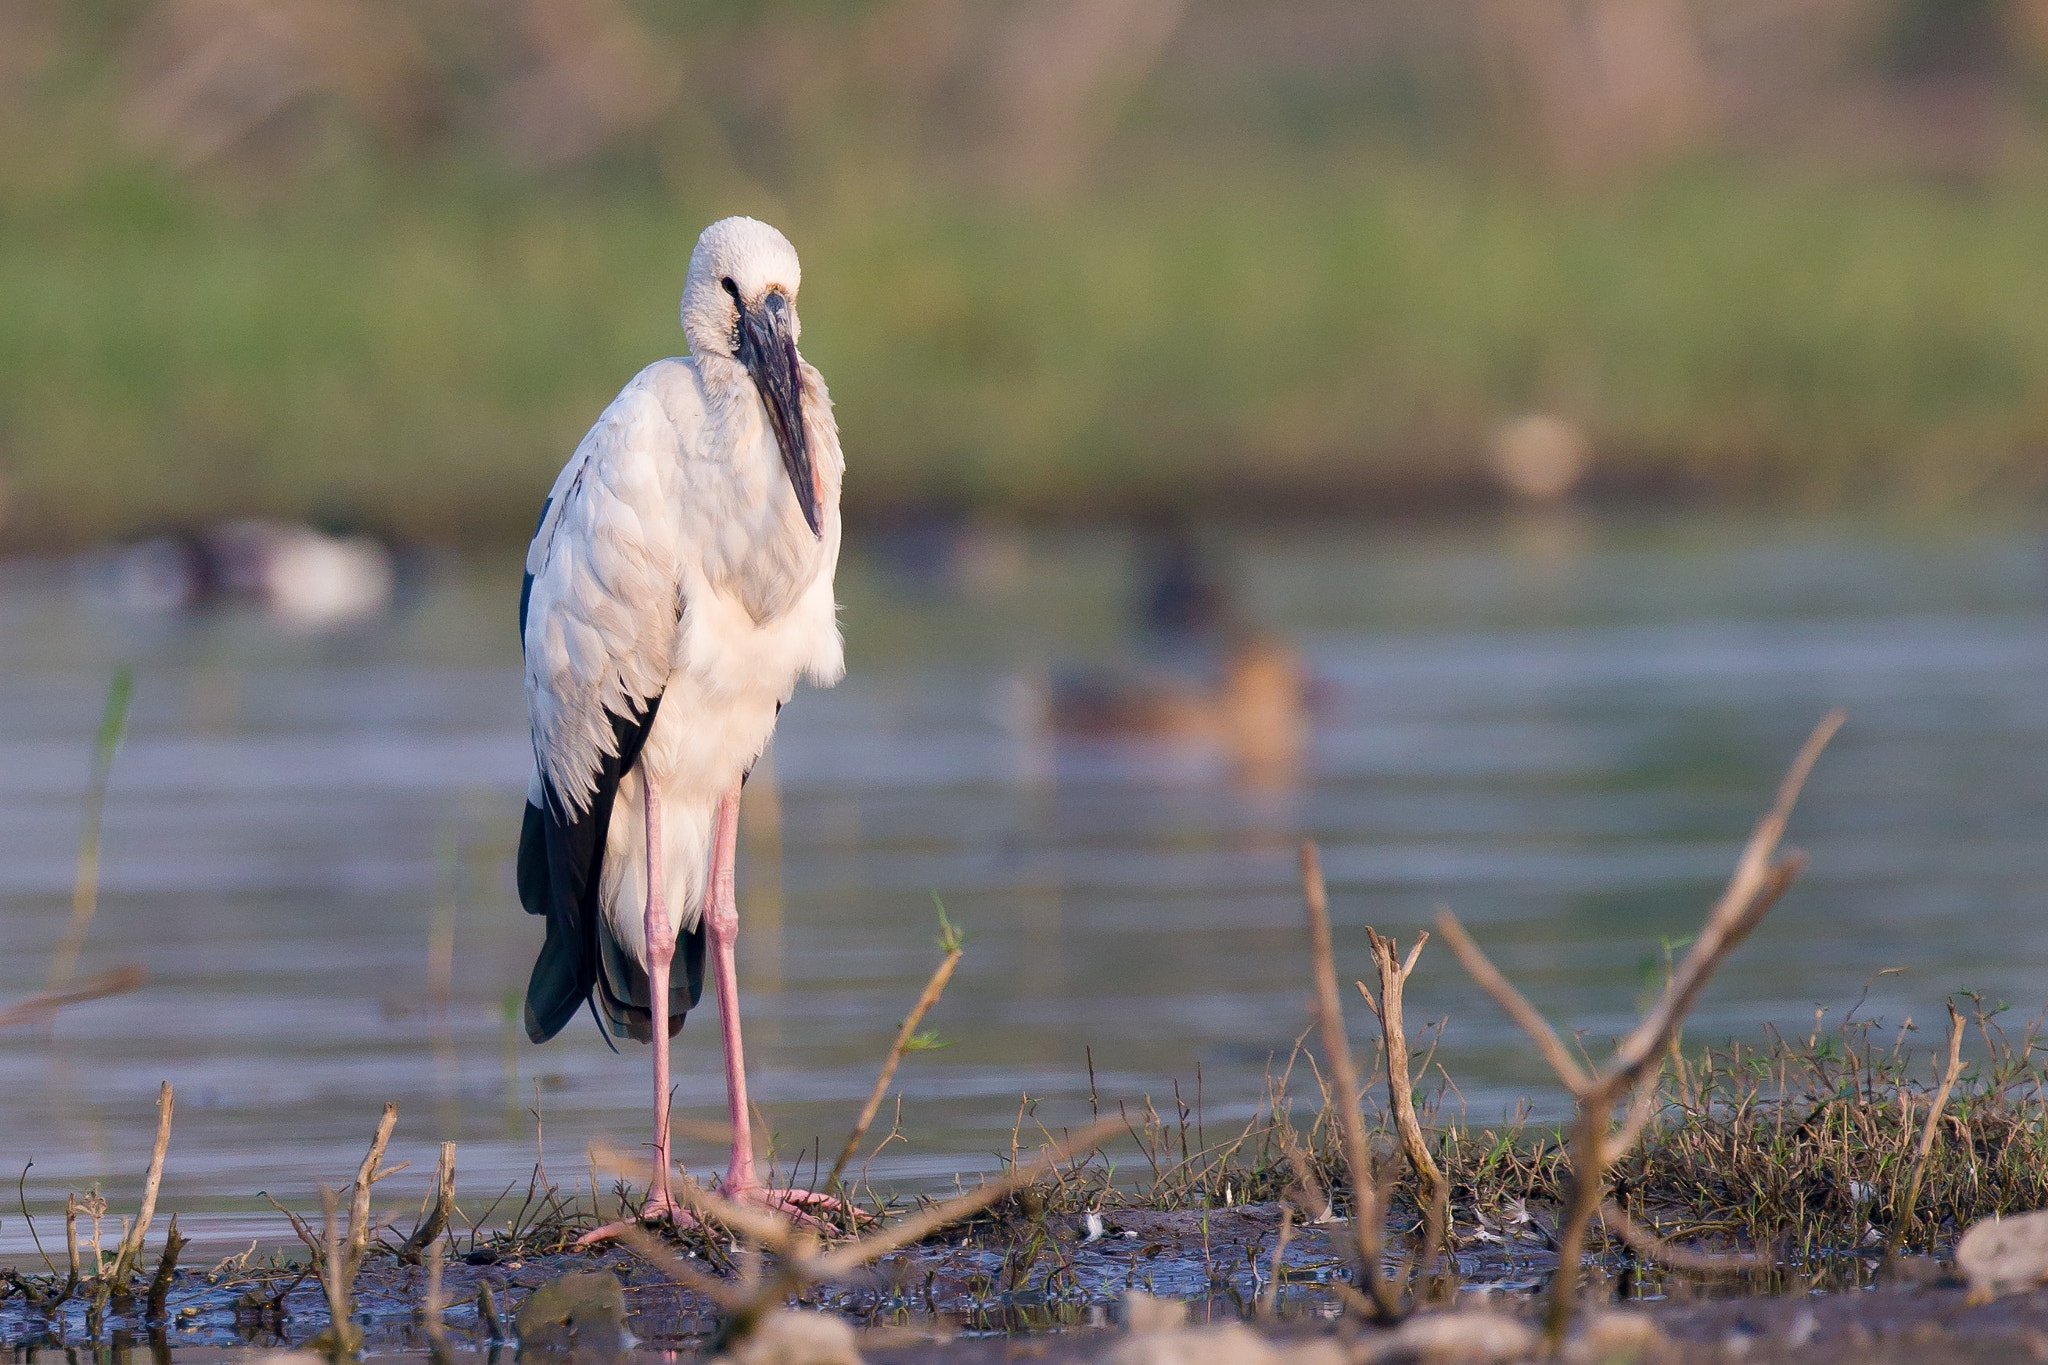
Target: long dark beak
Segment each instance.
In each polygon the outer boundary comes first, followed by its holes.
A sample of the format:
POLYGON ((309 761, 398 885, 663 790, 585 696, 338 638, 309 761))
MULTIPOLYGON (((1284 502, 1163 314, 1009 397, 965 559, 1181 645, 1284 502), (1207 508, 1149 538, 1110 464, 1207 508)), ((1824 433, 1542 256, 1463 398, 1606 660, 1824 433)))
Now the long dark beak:
POLYGON ((750 307, 741 302, 738 356, 751 375, 764 401, 787 471, 806 522, 815 536, 823 538, 818 489, 803 416, 800 362, 792 331, 790 305, 780 290, 769 289, 759 304, 750 307))

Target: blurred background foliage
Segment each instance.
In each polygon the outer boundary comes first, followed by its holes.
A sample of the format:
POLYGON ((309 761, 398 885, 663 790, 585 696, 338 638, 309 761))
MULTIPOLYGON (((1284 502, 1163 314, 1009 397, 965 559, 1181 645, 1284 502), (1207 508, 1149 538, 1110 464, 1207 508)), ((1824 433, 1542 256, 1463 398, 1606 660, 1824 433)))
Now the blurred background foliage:
POLYGON ((0 0, 0 539, 34 549, 232 511, 328 517, 436 541, 515 541, 581 430, 638 365, 681 348, 674 304, 695 232, 713 216, 749 211, 782 225, 805 256, 805 349, 831 380, 854 465, 848 497, 864 515, 935 504, 1037 515, 1408 507, 1485 499, 1488 440, 1517 413, 1557 413, 1587 434, 1595 492, 1764 497, 1810 506, 1980 506, 2039 498, 2048 471, 2048 0, 774 0, 763 4, 561 0, 0 0))

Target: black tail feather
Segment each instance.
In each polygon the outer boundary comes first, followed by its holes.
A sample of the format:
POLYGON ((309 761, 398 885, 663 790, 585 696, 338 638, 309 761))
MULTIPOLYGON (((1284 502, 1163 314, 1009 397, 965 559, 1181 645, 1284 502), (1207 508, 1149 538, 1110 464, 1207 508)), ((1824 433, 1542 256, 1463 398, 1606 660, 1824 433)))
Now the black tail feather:
MULTIPOLYGON (((610 936, 600 931, 599 971, 594 998, 612 1036, 646 1042, 652 1039, 651 987, 645 969, 623 952, 610 936)), ((671 1038, 680 1031, 685 1016, 701 999, 707 935, 701 916, 696 926, 679 937, 677 961, 673 964, 669 989, 668 1027, 671 1038)))

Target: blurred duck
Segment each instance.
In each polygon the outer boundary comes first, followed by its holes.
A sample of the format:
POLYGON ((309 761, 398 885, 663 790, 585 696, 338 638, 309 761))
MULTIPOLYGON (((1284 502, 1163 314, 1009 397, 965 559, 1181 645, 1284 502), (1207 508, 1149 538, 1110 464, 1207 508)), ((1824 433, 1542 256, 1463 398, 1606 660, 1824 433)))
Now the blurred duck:
POLYGON ((1061 734, 1097 737, 1134 736, 1206 739, 1241 749, 1267 752, 1297 748, 1306 711, 1304 666, 1296 650, 1269 635, 1247 635, 1232 641, 1223 652, 1219 677, 1207 683, 1158 674, 1122 678, 1083 676, 1057 681, 1052 694, 1051 726, 1061 734))
POLYGON ((1134 544, 1133 587, 1129 601, 1139 659, 1119 669, 1064 670, 1014 679, 996 702, 1005 726, 1024 742, 1024 771, 1035 781, 1051 775, 1049 741, 1061 739, 1154 742, 1209 748, 1228 760, 1238 781, 1274 790, 1295 785, 1319 693, 1302 657, 1285 639, 1247 624, 1213 555, 1186 523, 1172 518, 1144 526, 1134 544))
POLYGON ((1133 604, 1139 626, 1155 642, 1169 646, 1193 642, 1212 637, 1228 625, 1234 609, 1226 582, 1196 536, 1183 522, 1165 522, 1146 529, 1137 545, 1139 589, 1133 604))
POLYGON ((391 604, 397 585, 397 564, 392 550, 379 540, 361 535, 332 535, 302 524, 258 519, 240 519, 152 537, 118 550, 108 566, 109 585, 116 602, 133 611, 158 614, 186 613, 224 605, 255 605, 282 625, 314 630, 356 623, 378 615, 391 604))
POLYGON ((1254 786, 1291 786, 1299 768, 1309 728, 1309 677, 1299 653, 1282 640, 1267 634, 1245 633, 1229 640, 1212 675, 1204 680, 1156 670, 1127 675, 1079 675, 1054 678, 1035 700, 1034 728, 1061 737, 1177 741, 1211 746, 1227 757, 1239 778, 1254 786))

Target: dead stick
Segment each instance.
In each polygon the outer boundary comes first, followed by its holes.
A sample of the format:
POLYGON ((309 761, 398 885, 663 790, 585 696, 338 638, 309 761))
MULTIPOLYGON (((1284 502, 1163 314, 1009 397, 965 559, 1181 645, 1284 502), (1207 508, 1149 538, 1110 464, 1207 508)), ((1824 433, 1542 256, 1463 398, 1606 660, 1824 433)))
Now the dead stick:
POLYGON ((145 1237, 152 1221, 160 1187, 172 1124, 174 1103, 172 1083, 165 1081, 160 1084, 158 1103, 158 1124, 138 1217, 120 1246, 116 1259, 113 1279, 122 1283, 138 1265, 145 1237))
POLYGON ((1569 1145, 1571 1163, 1564 1214, 1558 1229, 1558 1266, 1552 1280, 1543 1331, 1550 1351, 1560 1350, 1576 1306, 1581 1258, 1590 1221, 1603 1205, 1607 1168, 1637 1140, 1653 1109, 1655 1074, 1698 996, 1726 958, 1766 915, 1806 864, 1803 855, 1776 856, 1795 801, 1820 754, 1845 718, 1838 708, 1817 723, 1780 784, 1771 808, 1752 830, 1728 882, 1655 1006, 1593 1075, 1565 1050, 1553 1027, 1491 963, 1447 908, 1440 909, 1436 923, 1468 972, 1539 1047, 1577 1101, 1569 1145), (1620 1129, 1611 1131, 1614 1107, 1631 1087, 1637 1092, 1620 1129))
POLYGON ((1314 977, 1316 1014, 1335 1090, 1342 1143, 1353 1192, 1352 1224, 1362 1276, 1374 1307, 1375 1320, 1396 1321, 1402 1312, 1382 1269, 1381 1236, 1377 1192, 1367 1148, 1356 1068, 1346 1039, 1336 980, 1327 903, 1327 890, 1316 844, 1304 840, 1300 856, 1304 898, 1310 934, 1314 977))
POLYGON ((159 1263, 147 1294, 146 1315, 149 1321, 159 1321, 165 1316, 168 1293, 175 1274, 179 1256, 187 1241, 179 1232, 177 1218, 174 1212, 171 1218, 159 1263))
POLYGON ((441 1147, 435 1182, 427 1205, 423 1207, 419 1223, 400 1249, 399 1260, 405 1264, 419 1264, 424 1251, 438 1239, 449 1223, 454 1205, 455 1162, 456 1143, 444 1142, 441 1147))
POLYGON ((66 1006, 134 991, 142 985, 147 975, 142 967, 129 965, 96 974, 69 988, 39 993, 0 1011, 0 1028, 43 1021, 66 1006))
POLYGON ((1397 959, 1397 943, 1367 927, 1368 940, 1382 986, 1377 1001, 1360 981, 1357 986, 1380 1022, 1387 1063, 1387 1079, 1389 1099, 1404 1152, 1418 1181, 1427 1187, 1432 1204, 1444 1178, 1428 1148, 1414 1104, 1410 1057, 1405 1031, 1404 987, 1429 936, 1425 931, 1418 938, 1404 961, 1397 959))
POLYGON ((385 1170, 380 1164, 396 1121, 398 1103, 387 1102, 353 1185, 350 1209, 345 1232, 338 1224, 338 1197, 324 1186, 322 1192, 327 1228, 327 1249, 322 1261, 322 1279, 329 1305, 333 1348, 337 1351, 353 1350, 360 1336, 352 1321, 353 1290, 368 1244, 372 1187, 377 1181, 403 1168, 408 1162, 385 1170))
MULTIPOLYGON (((1591 1221, 1605 1200, 1607 1171, 1626 1151, 1610 1132, 1613 1110, 1623 1094, 1660 1069, 1666 1050, 1699 993, 1729 954, 1779 898, 1804 865, 1804 857, 1794 856, 1770 867, 1752 887, 1747 901, 1723 900, 1713 911, 1699 941, 1713 940, 1710 951, 1687 955, 1684 983, 1668 992, 1660 1013, 1652 1012, 1657 1028, 1647 1034, 1641 1029, 1618 1047, 1591 1087, 1579 1096, 1570 1142, 1571 1167, 1564 1212, 1557 1234, 1559 1258, 1545 1315, 1545 1335, 1553 1352, 1560 1349, 1576 1308, 1581 1259, 1591 1221)), ((1635 1141, 1652 1107, 1640 1093, 1618 1135, 1635 1141)))
POLYGON ((1382 990, 1377 1001, 1361 980, 1355 984, 1380 1023, 1387 1064, 1387 1088, 1398 1135, 1409 1164, 1421 1188, 1419 1201, 1424 1207, 1425 1232, 1419 1271, 1434 1283, 1438 1255, 1448 1233, 1450 1184, 1431 1154, 1415 1109, 1410 1055, 1405 1030, 1404 988, 1430 935, 1422 931, 1404 959, 1399 957, 1397 943, 1368 926, 1367 936, 1382 990))
POLYGON ((829 1193, 837 1189, 845 1168, 869 1129, 885 1097, 888 1086, 923 1017, 938 1001, 963 954, 963 949, 957 946, 950 949, 930 979, 910 1012, 904 1019, 868 1098, 850 1134, 822 1188, 829 1193))
POLYGON ((78 1214, 77 1194, 71 1191, 67 1195, 66 1218, 66 1231, 69 1250, 69 1282, 75 1286, 80 1277, 81 1257, 77 1222, 78 1214))
POLYGON ((346 1349, 350 1323, 352 1281, 344 1281, 342 1261, 346 1258, 338 1218, 338 1198, 333 1190, 323 1185, 321 1189, 325 1229, 324 1250, 319 1259, 320 1280, 329 1308, 332 1339, 337 1350, 346 1349))
POLYGON ((348 1253, 351 1284, 354 1271, 367 1247, 372 1187, 377 1180, 402 1168, 381 1169, 381 1161, 396 1121, 399 1105, 395 1102, 387 1102, 384 1106, 377 1129, 354 1182, 348 1225, 348 1253))
POLYGON ((1886 1248, 1886 1260, 1895 1259, 1917 1216, 1917 1198, 1944 1108, 1961 1069, 1960 1050, 1964 1032, 1963 1018, 1950 1000, 1947 1005, 1951 1020, 1948 1059, 1942 1079, 1932 1101, 1916 1150, 1901 1211, 1895 1223, 1886 1248))

